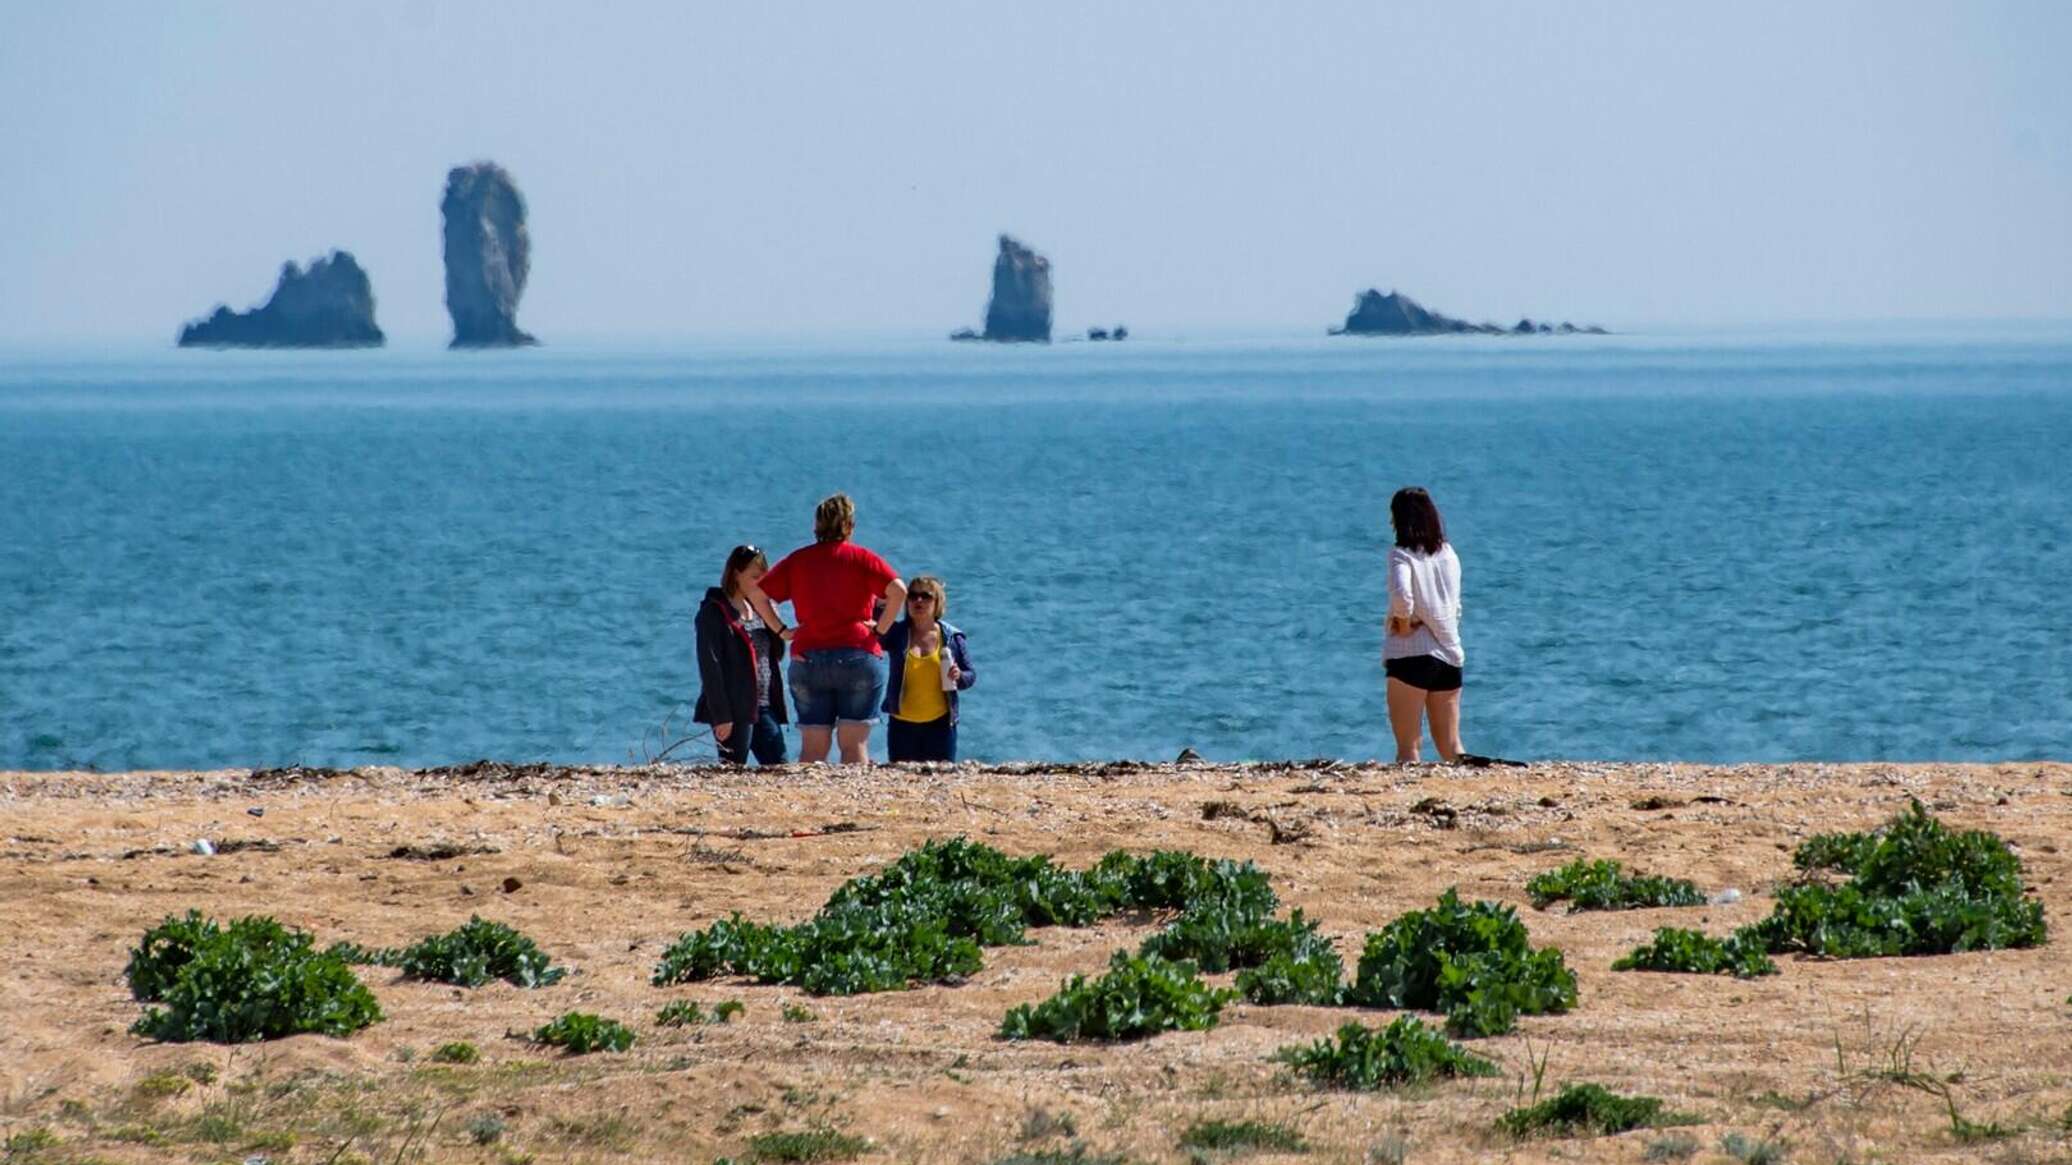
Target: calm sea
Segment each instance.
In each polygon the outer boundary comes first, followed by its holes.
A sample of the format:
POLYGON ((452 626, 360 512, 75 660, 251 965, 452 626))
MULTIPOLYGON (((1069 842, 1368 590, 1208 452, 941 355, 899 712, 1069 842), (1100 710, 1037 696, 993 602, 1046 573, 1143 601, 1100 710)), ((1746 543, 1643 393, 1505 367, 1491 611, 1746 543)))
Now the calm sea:
POLYGON ((2024 329, 1391 341, 1312 339, 994 347, 929 342, 631 350, 562 346, 522 352, 0 354, 0 768, 429 764, 476 758, 627 761, 673 740, 695 690, 689 615, 736 540, 785 549, 808 539, 813 501, 838 488, 859 499, 859 537, 905 573, 942 575, 982 676, 966 705, 964 753, 980 759, 1169 758, 1187 745, 1213 759, 1390 756, 1378 655, 1387 496, 1406 482, 1433 490, 1464 564, 1467 747, 1503 756, 1711 760, 2004 758, 2072 756, 2072 330, 2024 329))

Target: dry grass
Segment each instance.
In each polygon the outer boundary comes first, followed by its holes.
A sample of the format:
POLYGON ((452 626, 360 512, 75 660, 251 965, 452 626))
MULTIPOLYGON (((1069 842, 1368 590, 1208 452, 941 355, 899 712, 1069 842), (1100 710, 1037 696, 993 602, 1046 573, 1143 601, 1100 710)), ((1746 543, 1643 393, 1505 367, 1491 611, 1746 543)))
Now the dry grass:
POLYGON ((2061 847, 2072 843, 2072 769, 2064 765, 1731 767, 1563 764, 1499 770, 1121 765, 723 774, 699 769, 581 770, 495 766, 451 773, 0 774, 0 932, 7 944, 0 1016, 0 1136, 25 1161, 220 1161, 262 1152, 275 1162, 739 1161, 817 1129, 868 1141, 856 1161, 1185 1160, 1180 1134, 1206 1121, 1271 1125, 1301 1136, 1311 1162, 1539 1160, 1642 1161, 1664 1134, 1513 1144, 1488 1130, 1497 1115, 1531 1097, 1534 1060, 1548 1057, 1543 1087, 1588 1080, 1701 1115, 1694 1160, 1729 1159, 1718 1146, 1788 1146, 1792 1162, 2072 1159, 2064 1118, 2072 1101, 2072 974, 2058 949, 1844 963, 1787 960, 1771 980, 1612 973, 1609 964, 1664 923, 1720 933, 1763 916, 1795 842, 1814 832, 1875 826, 1915 795, 1955 824, 1997 830, 2017 846, 2057 937, 2072 920, 2061 847), (1037 930, 1031 947, 988 950, 985 968, 967 984, 836 1000, 732 982, 657 990, 647 976, 667 942, 736 908, 763 919, 802 919, 844 878, 875 868, 926 837, 958 834, 1083 865, 1110 848, 1177 847, 1260 862, 1287 903, 1323 921, 1351 965, 1361 936, 1452 886, 1519 905, 1536 941, 1561 946, 1581 977, 1581 1006, 1471 1046, 1508 1075, 1377 1095, 1317 1092, 1267 1060, 1276 1047, 1329 1034, 1349 1013, 1317 1008, 1229 1007, 1219 1028, 1118 1047, 1006 1044, 993 1037, 1002 1013, 1143 938, 1157 921, 1130 917, 1084 931, 1037 930), (263 911, 332 939, 394 946, 479 915, 516 925, 576 973, 550 989, 452 988, 365 970, 389 1018, 347 1041, 308 1037, 239 1048, 149 1045, 126 1033, 138 1011, 119 978, 128 947, 151 922, 193 906, 220 916, 263 911), (1524 880, 1575 856, 1606 857, 1746 895, 1731 906, 1572 915, 1529 909, 1524 880), (570 1009, 616 1016, 641 1032, 633 1051, 565 1059, 513 1038, 570 1009), (649 1018, 674 998, 746 1003, 731 1024, 660 1029, 649 1018), (479 1063, 447 1065, 401 1054, 462 1040, 480 1048, 479 1063), (203 858, 187 851, 199 839, 276 842, 203 858), (433 861, 391 858, 403 848, 453 854, 433 861), (785 1023, 786 1006, 809 1007, 817 1022, 785 1023))

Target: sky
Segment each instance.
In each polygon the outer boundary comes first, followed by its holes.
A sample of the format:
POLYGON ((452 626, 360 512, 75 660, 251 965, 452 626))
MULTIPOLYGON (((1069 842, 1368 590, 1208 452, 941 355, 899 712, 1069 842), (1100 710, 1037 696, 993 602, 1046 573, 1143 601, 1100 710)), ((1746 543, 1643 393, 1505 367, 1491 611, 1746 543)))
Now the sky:
POLYGON ((264 300, 283 262, 346 248, 372 275, 380 323, 396 341, 445 338, 438 200, 449 167, 485 157, 506 165, 528 199, 534 260, 519 323, 542 338, 935 335, 981 322, 997 232, 1011 231, 1051 258, 1060 330, 1125 321, 1138 333, 1321 332, 1367 286, 1400 289, 1442 312, 1508 322, 1522 315, 1613 325, 2072 317, 2072 4, 2052 3, 1157 3, 323 3, 110 3, 0 0, 0 341, 167 342, 185 319, 264 300))

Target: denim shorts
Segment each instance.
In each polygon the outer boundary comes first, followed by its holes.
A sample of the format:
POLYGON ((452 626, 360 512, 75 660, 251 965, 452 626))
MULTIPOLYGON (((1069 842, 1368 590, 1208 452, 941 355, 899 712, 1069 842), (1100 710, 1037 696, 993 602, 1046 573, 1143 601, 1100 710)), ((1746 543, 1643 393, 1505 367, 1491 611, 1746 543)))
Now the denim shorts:
POLYGON ((791 664, 787 678, 793 702, 793 720, 800 727, 827 727, 848 723, 876 723, 887 685, 888 666, 884 657, 862 649, 811 650, 791 664))

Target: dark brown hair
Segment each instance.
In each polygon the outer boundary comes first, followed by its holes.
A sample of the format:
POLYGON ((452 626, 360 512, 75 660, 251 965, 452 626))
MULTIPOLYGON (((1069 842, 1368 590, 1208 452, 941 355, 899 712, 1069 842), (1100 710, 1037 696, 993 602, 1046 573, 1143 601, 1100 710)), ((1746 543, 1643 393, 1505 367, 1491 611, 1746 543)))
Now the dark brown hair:
POLYGON ((1396 545, 1428 554, 1435 553, 1445 545, 1446 539, 1443 523, 1435 503, 1425 489, 1413 486, 1400 489, 1393 495, 1390 505, 1390 518, 1395 533, 1396 545))
POLYGON ((739 594, 738 575, 752 567, 760 567, 767 569, 767 559, 764 553, 753 545, 743 544, 735 547, 728 556, 722 573, 720 585, 721 591, 731 599, 739 594))

